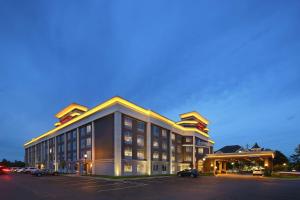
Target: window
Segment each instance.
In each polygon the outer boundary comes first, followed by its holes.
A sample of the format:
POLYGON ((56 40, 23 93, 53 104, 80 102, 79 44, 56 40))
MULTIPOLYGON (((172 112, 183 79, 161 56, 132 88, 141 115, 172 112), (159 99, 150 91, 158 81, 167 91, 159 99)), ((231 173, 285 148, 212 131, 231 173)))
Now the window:
POLYGON ((86 127, 86 131, 89 135, 91 132, 91 125, 87 125, 86 127))
POLYGON ((159 159, 159 153, 157 152, 153 152, 153 159, 159 159))
POLYGON ((124 140, 126 144, 132 144, 132 133, 130 131, 126 131, 125 133, 124 131, 124 140))
POLYGON ((124 156, 127 157, 132 157, 132 148, 130 147, 126 147, 124 150, 124 156))
POLYGON ((192 157, 187 155, 186 157, 185 155, 185 161, 189 161, 187 162, 192 161, 192 157))
POLYGON ((182 150, 181 146, 177 146, 177 153, 181 153, 182 151, 182 150))
POLYGON ((127 117, 125 117, 124 120, 124 126, 129 129, 132 129, 132 119, 127 117))
POLYGON ((86 153, 87 155, 87 159, 90 160, 91 160, 91 151, 87 151, 86 153))
POLYGON ((140 159, 144 159, 144 150, 137 150, 137 158, 140 159))
POLYGON ((153 136, 158 137, 159 137, 159 133, 160 131, 159 127, 155 126, 152 126, 152 130, 153 136))
POLYGON ((188 143, 192 142, 192 137, 187 137, 186 136, 185 141, 188 143))
POLYGON ((125 163, 124 166, 124 172, 132 172, 132 165, 129 163, 125 163))
POLYGON ((86 135, 86 127, 82 127, 78 130, 80 131, 80 136, 83 137, 86 135))
POLYGON ((73 156, 72 160, 75 161, 77 160, 77 154, 74 152, 73 151, 73 156))
POLYGON ((69 143, 68 144, 68 151, 71 151, 72 146, 71 145, 73 144, 69 143))
POLYGON ((77 130, 73 131, 72 136, 73 134, 73 139, 76 139, 77 137, 77 131, 75 131, 77 130))
POLYGON ((153 142, 153 147, 158 148, 159 146, 158 140, 154 139, 153 142))
POLYGON ((193 147, 189 146, 184 147, 186 148, 186 152, 189 152, 187 153, 192 152, 192 148, 193 147))
POLYGON ((86 138, 86 145, 87 147, 91 146, 91 138, 89 137, 90 138, 86 138))
POLYGON ((145 172, 145 168, 144 164, 137 164, 137 173, 142 174, 146 173, 145 172))
POLYGON ((162 171, 165 172, 167 171, 167 166, 166 165, 162 165, 162 171))
POLYGON ((162 160, 165 161, 167 160, 167 154, 166 153, 162 153, 162 160))
POLYGON ((145 130, 145 123, 141 121, 137 121, 137 130, 140 132, 144 132, 145 130))
POLYGON ((154 164, 156 165, 153 165, 153 171, 158 171, 158 165, 154 164))
POLYGON ((173 154, 171 159, 173 163, 174 161, 175 163, 175 156, 173 154))
POLYGON ((67 139, 70 140, 72 139, 72 132, 71 132, 67 134, 67 139))
POLYGON ((171 147, 171 151, 174 152, 175 150, 175 146, 173 144, 171 147))
POLYGON ((72 146, 73 144, 73 148, 71 149, 76 150, 77 148, 77 143, 75 142, 73 142, 72 146))
POLYGON ((167 143, 165 142, 162 143, 162 148, 163 150, 167 150, 167 143))
POLYGON ((141 147, 145 146, 144 145, 144 136, 140 135, 138 135, 137 138, 137 145, 141 147))
POLYGON ((167 131, 164 129, 162 129, 162 136, 163 138, 167 138, 167 131))
POLYGON ((176 139, 176 135, 173 133, 172 132, 171 139, 174 141, 176 139))
POLYGON ((80 144, 81 149, 84 149, 86 146, 85 142, 86 144, 86 140, 82 140, 81 139, 80 144))
POLYGON ((203 154, 203 148, 198 148, 198 154, 203 154))

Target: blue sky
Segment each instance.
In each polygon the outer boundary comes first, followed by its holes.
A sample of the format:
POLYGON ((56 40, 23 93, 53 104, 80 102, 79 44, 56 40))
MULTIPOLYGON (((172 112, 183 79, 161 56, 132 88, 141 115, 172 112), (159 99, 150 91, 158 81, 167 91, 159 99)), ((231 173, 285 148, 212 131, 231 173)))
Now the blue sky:
POLYGON ((215 149, 229 144, 251 145, 257 141, 263 147, 281 150, 289 156, 300 141, 300 11, 300 2, 295 0, 283 1, 242 1, 161 1, 47 1, 9 1, 1 0, 0 5, 0 95, 1 110, 0 119, 0 158, 23 159, 23 143, 28 140, 52 128, 56 120, 53 115, 71 102, 75 102, 92 107, 113 96, 119 95, 144 107, 152 109, 174 120, 178 120, 178 114, 193 110, 200 112, 211 121, 210 128, 212 138, 216 141, 215 149))

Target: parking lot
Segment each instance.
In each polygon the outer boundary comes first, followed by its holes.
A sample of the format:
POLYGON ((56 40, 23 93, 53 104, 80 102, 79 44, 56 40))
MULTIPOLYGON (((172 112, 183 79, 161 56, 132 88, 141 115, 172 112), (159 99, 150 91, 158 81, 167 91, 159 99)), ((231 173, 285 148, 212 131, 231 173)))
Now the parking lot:
POLYGON ((195 199, 259 199, 298 199, 300 195, 300 180, 281 180, 258 178, 248 178, 208 177, 191 178, 165 177, 149 179, 129 180, 106 180, 89 177, 78 177, 54 176, 36 177, 24 174, 14 174, 10 175, 4 175, 0 176, 0 185, 1 199, 123 199, 195 199))

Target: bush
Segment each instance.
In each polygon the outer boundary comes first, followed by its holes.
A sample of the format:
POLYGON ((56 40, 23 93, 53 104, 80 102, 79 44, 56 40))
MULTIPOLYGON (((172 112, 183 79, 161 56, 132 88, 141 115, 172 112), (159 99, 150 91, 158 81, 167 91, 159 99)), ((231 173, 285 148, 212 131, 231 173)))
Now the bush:
POLYGON ((268 177, 272 175, 272 171, 269 169, 265 169, 264 174, 264 176, 268 177))

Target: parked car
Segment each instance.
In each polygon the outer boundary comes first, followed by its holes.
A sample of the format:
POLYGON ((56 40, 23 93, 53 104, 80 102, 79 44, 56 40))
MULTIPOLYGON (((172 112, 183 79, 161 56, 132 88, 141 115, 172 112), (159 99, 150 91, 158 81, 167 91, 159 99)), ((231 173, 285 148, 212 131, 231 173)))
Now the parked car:
POLYGON ((27 167, 26 169, 25 167, 24 173, 29 174, 33 173, 34 171, 38 170, 38 168, 32 167, 27 167))
POLYGON ((18 173, 23 173, 24 172, 26 168, 20 168, 15 171, 18 173))
POLYGON ((265 172, 261 169, 255 169, 255 171, 254 169, 252 173, 253 175, 254 176, 262 176, 264 173, 265 172))
POLYGON ((199 173, 198 170, 194 169, 187 169, 177 172, 177 176, 181 177, 186 176, 192 177, 194 178, 198 177, 199 173))
POLYGON ((47 176, 56 176, 60 174, 56 171, 51 170, 47 169, 39 169, 34 171, 30 174, 40 177, 41 176, 49 175, 47 176))
POLYGON ((8 168, 4 166, 0 166, 0 175, 3 174, 7 174, 11 172, 12 171, 8 168))

